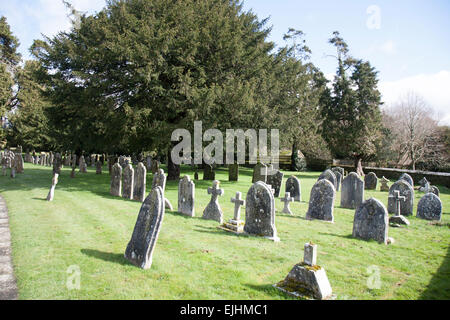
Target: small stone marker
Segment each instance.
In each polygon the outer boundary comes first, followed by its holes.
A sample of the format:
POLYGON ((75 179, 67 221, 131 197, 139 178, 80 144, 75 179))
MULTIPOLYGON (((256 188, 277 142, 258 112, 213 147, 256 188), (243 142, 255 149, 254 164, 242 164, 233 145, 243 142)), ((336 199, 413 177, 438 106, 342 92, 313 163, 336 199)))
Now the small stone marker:
POLYGON ((234 215, 233 219, 230 219, 228 223, 224 223, 221 227, 223 229, 227 231, 231 231, 235 233, 243 233, 244 223, 240 218, 241 212, 241 206, 245 206, 245 200, 242 200, 242 196, 241 192, 236 192, 236 194, 235 198, 231 198, 231 202, 235 204, 234 211, 234 215))
POLYGON ((267 183, 268 166, 263 163, 259 162, 255 165, 253 172, 252 183, 254 183, 260 181, 267 183))
POLYGON ((359 177, 357 173, 351 171, 344 179, 342 183, 341 198, 340 204, 342 208, 355 209, 363 202, 364 198, 364 181, 359 177))
POLYGON ((420 199, 418 204, 416 217, 419 218, 429 220, 441 221, 442 213, 442 203, 438 196, 431 192, 426 194, 420 199))
POLYGON ((308 210, 306 214, 306 219, 309 220, 315 219, 327 221, 333 223, 334 221, 334 216, 333 214, 336 191, 333 185, 330 181, 326 179, 321 179, 323 180, 318 180, 312 188, 310 196, 309 205, 308 210))
POLYGON ((304 261, 294 266, 284 280, 274 285, 274 287, 284 292, 296 297, 311 297, 320 300, 324 300, 332 298, 332 289, 326 274, 325 269, 316 264, 317 250, 317 245, 310 243, 306 243, 304 249, 304 261))
POLYGON ((246 216, 244 230, 245 233, 258 236, 262 236, 274 241, 279 241, 279 239, 275 225, 275 205, 273 193, 269 187, 263 181, 256 181, 250 188, 247 194, 246 201, 246 216))
POLYGON ((368 190, 376 190, 378 179, 375 173, 373 172, 369 172, 364 178, 365 185, 365 189, 368 190))
POLYGON ((287 180, 285 184, 285 192, 289 192, 291 197, 295 198, 294 199, 294 201, 301 202, 301 189, 300 180, 294 176, 290 176, 287 180))
POLYGON ((289 206, 291 201, 292 203, 294 200, 290 195, 289 191, 288 193, 287 191, 285 194, 285 197, 280 199, 283 203, 284 201, 284 207, 282 211, 282 213, 284 213, 288 214, 293 215, 292 211, 291 211, 289 206))
POLYGON ((389 187, 388 185, 389 179, 388 179, 383 176, 381 180, 380 178, 381 187, 380 185, 380 191, 389 191, 389 187))
POLYGON ((142 202, 145 200, 146 192, 146 178, 147 170, 143 163, 139 162, 136 167, 134 177, 133 199, 133 200, 137 201, 142 202))
POLYGON ((407 225, 411 224, 410 223, 405 217, 401 215, 401 203, 402 201, 406 201, 406 197, 400 195, 400 191, 396 189, 393 193, 393 195, 389 195, 388 198, 392 198, 395 202, 396 208, 395 212, 396 210, 395 216, 393 216, 389 218, 389 222, 395 226, 402 224, 407 225))
POLYGON ((53 201, 54 197, 54 194, 55 188, 58 182, 59 173, 54 173, 53 176, 52 181, 52 185, 48 194, 46 200, 50 202, 53 201))
POLYGON ((178 195, 178 212, 187 215, 191 217, 195 217, 195 184, 188 175, 179 180, 178 195))
POLYGON ((353 225, 353 232, 351 236, 365 240, 373 239, 381 243, 388 244, 388 214, 385 206, 378 199, 370 198, 362 203, 357 209, 355 213, 353 225))
POLYGON ((211 194, 211 198, 209 203, 205 209, 204 209, 202 218, 204 219, 218 221, 221 225, 223 222, 223 213, 220 206, 218 201, 218 197, 223 195, 224 194, 224 190, 219 188, 220 184, 219 180, 214 180, 213 182, 213 186, 208 188, 208 194, 211 194))
MULTIPOLYGON (((401 214, 405 216, 412 215, 413 213, 413 207, 414 191, 412 187, 409 183, 404 180, 398 180, 390 187, 389 194, 391 196, 395 196, 394 192, 398 189, 400 196, 404 196, 406 197, 405 201, 400 202, 400 206, 401 214)), ((394 197, 388 197, 388 209, 387 207, 389 213, 397 213, 397 205, 396 201, 394 197)))
POLYGON ((159 187, 155 187, 151 191, 148 197, 144 201, 141 207, 133 232, 131 239, 127 246, 124 257, 135 265, 143 269, 149 269, 152 264, 152 257, 161 227, 164 215, 164 197, 162 189, 159 187))
POLYGON ((111 195, 121 197, 122 195, 122 168, 119 163, 117 163, 112 167, 111 182, 110 191, 111 195))

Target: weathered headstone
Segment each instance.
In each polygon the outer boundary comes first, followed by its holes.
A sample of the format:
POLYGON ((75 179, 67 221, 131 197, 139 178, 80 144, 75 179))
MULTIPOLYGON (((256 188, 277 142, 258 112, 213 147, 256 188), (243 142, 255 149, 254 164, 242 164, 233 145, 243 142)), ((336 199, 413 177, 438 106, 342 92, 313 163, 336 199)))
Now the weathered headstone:
POLYGON ((178 212, 186 215, 191 217, 195 217, 195 184, 188 175, 179 180, 178 195, 178 212))
MULTIPOLYGON (((400 196, 406 197, 406 200, 400 202, 400 206, 401 214, 407 216, 413 214, 413 207, 414 191, 412 187, 409 183, 404 180, 398 180, 391 186, 389 192, 389 196, 393 196, 395 191, 399 191, 400 196)), ((389 213, 397 213, 397 204, 395 198, 389 197, 388 200, 388 209, 387 207, 389 213)))
POLYGON ((402 215, 401 214, 401 203, 402 201, 406 201, 406 197, 400 195, 400 191, 399 190, 395 190, 394 192, 393 190, 393 194, 388 196, 388 199, 392 198, 394 202, 395 200, 396 211, 395 215, 389 218, 389 222, 394 226, 398 226, 402 224, 404 225, 408 225, 410 224, 408 220, 402 215))
POLYGON ((344 179, 342 183, 341 195, 341 199, 340 203, 341 207, 351 209, 356 209, 364 200, 364 181, 354 172, 350 172, 344 179))
POLYGON ((333 167, 331 170, 334 172, 340 172, 340 173, 342 177, 342 180, 345 176, 345 172, 343 168, 341 167, 333 167))
POLYGON ((236 194, 235 198, 231 198, 231 202, 234 203, 234 215, 233 219, 230 219, 228 223, 224 223, 224 225, 220 227, 226 231, 230 231, 238 234, 243 232, 244 224, 244 222, 240 219, 241 211, 241 206, 245 205, 245 200, 242 200, 242 196, 241 192, 236 192, 236 194))
POLYGON ((338 170, 332 172, 335 174, 336 178, 337 185, 336 187, 336 191, 339 191, 341 187, 342 183, 343 177, 340 171, 338 170))
POLYGON ((439 190, 437 186, 432 185, 430 188, 430 192, 432 192, 433 193, 439 197, 440 195, 440 194, 439 190))
POLYGON ((213 165, 205 164, 203 170, 203 180, 212 181, 216 180, 215 179, 215 172, 212 166, 213 165))
POLYGON ((336 194, 336 191, 333 184, 329 180, 325 179, 321 179, 316 182, 312 188, 310 196, 309 205, 308 210, 306 214, 306 219, 310 220, 315 219, 322 220, 330 222, 334 222, 334 217, 333 213, 334 209, 334 202, 336 194))
POLYGON ((380 187, 380 191, 389 191, 389 187, 390 188, 388 185, 389 179, 388 179, 383 176, 381 180, 380 178, 381 185, 380 187))
POLYGON ((62 164, 62 160, 61 155, 60 153, 56 153, 53 157, 53 173, 61 174, 62 164))
POLYGON ((294 201, 301 202, 301 189, 300 180, 294 176, 290 176, 287 180, 285 184, 285 192, 289 192, 291 197, 295 198, 294 199, 294 201))
POLYGON ((263 181, 261 182, 267 183, 267 179, 268 167, 264 163, 258 162, 255 166, 253 172, 252 183, 254 183, 258 181, 263 181))
POLYGON ((416 213, 417 218, 421 218, 422 219, 440 221, 442 216, 442 203, 438 196, 433 193, 429 192, 422 197, 419 201, 417 209, 417 215, 416 213))
POLYGON ((229 168, 229 181, 238 181, 239 175, 239 165, 237 164, 230 164, 228 168, 229 168))
MULTIPOLYGON (((164 194, 165 190, 165 189, 167 177, 166 177, 163 169, 158 169, 158 170, 153 176, 152 185, 152 189, 157 186, 160 186, 162 189, 164 194)), ((173 211, 173 207, 169 200, 168 199, 164 197, 165 208, 170 210, 173 211)), ((155 159, 154 164, 156 161, 155 159)))
POLYGON ((282 213, 286 213, 292 215, 293 215, 292 211, 290 209, 289 204, 295 200, 291 197, 289 192, 286 192, 285 195, 285 197, 280 199, 283 203, 284 201, 284 207, 282 211, 282 213))
POLYGON ((16 153, 15 156, 15 158, 16 172, 20 174, 24 172, 24 160, 21 153, 16 153))
POLYGON ((48 194, 46 200, 52 202, 54 198, 54 194, 55 188, 58 182, 59 173, 55 172, 54 172, 52 180, 52 185, 48 194))
POLYGON ((123 181, 122 184, 122 197, 128 199, 132 199, 133 197, 134 183, 134 170, 131 164, 127 164, 123 169, 122 176, 123 181))
POLYGON ((295 265, 291 270, 284 280, 274 285, 274 287, 280 289, 280 290, 296 297, 311 297, 320 300, 324 300, 332 298, 332 289, 326 274, 325 269, 317 265, 316 266, 317 249, 317 245, 310 243, 306 243, 304 247, 304 257, 303 262, 295 265))
POLYGON ((410 184, 412 188, 413 187, 414 189, 414 182, 411 176, 407 173, 403 173, 399 178, 399 180, 404 180, 410 184))
POLYGON ((274 241, 279 241, 275 224, 275 203, 273 194, 267 184, 261 181, 256 181, 250 188, 247 194, 246 201, 246 217, 244 229, 246 233, 259 236, 263 236, 274 241))
POLYGON ((419 191, 422 192, 426 193, 431 192, 431 185, 425 177, 419 181, 419 186, 420 184, 419 191))
POLYGON ((159 170, 159 168, 160 164, 158 160, 154 159, 152 162, 152 166, 151 168, 152 174, 154 174, 158 172, 159 170))
POLYGON ((267 184, 271 186, 274 191, 274 197, 279 197, 281 189, 282 182, 284 175, 280 170, 274 170, 272 174, 267 175, 267 184))
POLYGON ((95 164, 96 168, 96 174, 98 174, 98 175, 102 174, 102 165, 101 161, 97 161, 95 164))
POLYGON ((328 169, 321 173, 321 174, 318 179, 319 180, 325 179, 331 182, 335 189, 337 190, 337 179, 335 175, 331 170, 328 169))
POLYGON ((388 244, 388 213, 385 206, 378 199, 370 198, 362 203, 357 209, 355 213, 353 225, 353 237, 368 240, 372 239, 384 244, 388 244))
POLYGON ((162 189, 159 187, 154 187, 151 191, 148 197, 144 201, 141 207, 133 232, 131 239, 127 246, 125 253, 125 258, 135 265, 143 269, 149 269, 152 264, 152 257, 161 227, 164 215, 164 197, 162 189))
POLYGON ((376 190, 377 186, 378 179, 375 173, 374 172, 370 172, 364 177, 365 189, 368 190, 376 190))
POLYGON ((117 162, 112 168, 111 178, 111 182, 110 191, 111 195, 121 197, 122 195, 122 167, 117 162))
POLYGON ((139 162, 136 167, 134 177, 133 197, 133 201, 134 200, 142 202, 145 200, 146 192, 146 175, 147 171, 143 163, 139 162))
POLYGON ((204 219, 218 221, 221 225, 223 222, 223 213, 220 206, 218 201, 218 197, 223 195, 224 194, 224 190, 219 187, 220 186, 220 182, 218 180, 214 180, 216 181, 213 181, 213 186, 208 188, 208 194, 211 194, 211 198, 209 203, 205 209, 204 209, 202 218, 204 219))

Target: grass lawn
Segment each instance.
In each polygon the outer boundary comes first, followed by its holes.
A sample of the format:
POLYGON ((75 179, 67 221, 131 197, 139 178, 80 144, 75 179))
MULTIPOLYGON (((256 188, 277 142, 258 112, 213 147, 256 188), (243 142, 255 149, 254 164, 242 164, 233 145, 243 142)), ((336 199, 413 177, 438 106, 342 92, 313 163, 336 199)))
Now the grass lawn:
MULTIPOLYGON (((351 238, 354 210, 340 208, 340 191, 336 195, 334 224, 305 220, 310 191, 320 172, 286 172, 280 195, 284 195, 284 183, 291 173, 301 180, 303 202, 290 204, 295 216, 280 214, 284 204, 276 198, 276 225, 281 242, 276 243, 263 238, 236 235, 217 229, 217 222, 200 219, 209 199, 206 189, 211 185, 210 181, 196 181, 195 219, 174 212, 166 211, 154 253, 151 270, 142 270, 130 264, 123 256, 127 244, 131 237, 141 203, 109 196, 110 177, 105 166, 103 175, 95 175, 95 168, 89 167, 87 175, 77 172, 76 178, 70 179, 70 168, 63 168, 53 202, 45 201, 51 182, 52 175, 51 168, 25 163, 25 173, 16 175, 16 180, 0 175, 0 193, 5 199, 9 210, 12 244, 13 261, 21 299, 263 299, 294 299, 271 287, 283 279, 294 265, 303 260, 303 247, 305 242, 312 241, 318 244, 318 264, 325 268, 332 288, 338 299, 450 299, 450 190, 439 185, 444 208, 442 223, 436 224, 415 218, 417 204, 423 193, 416 191, 414 216, 408 216, 411 224, 408 228, 389 228, 389 236, 395 238, 395 244, 387 245, 351 238), (73 265, 80 270, 80 290, 69 290, 66 283, 72 277, 73 265), (379 270, 380 289, 368 286, 377 276, 379 270)), ((226 193, 219 200, 224 213, 224 221, 232 218, 234 205, 230 201, 237 191, 242 191, 244 199, 251 184, 252 169, 240 168, 239 183, 229 183, 227 169, 218 169, 216 175, 226 193)), ((176 210, 178 182, 168 181, 165 194, 176 210)), ((365 198, 375 197, 387 205, 387 192, 365 191, 365 198)), ((147 194, 150 190, 152 174, 147 175, 147 194)), ((194 175, 188 168, 182 168, 182 174, 194 175)), ((241 215, 245 219, 245 208, 241 215)))

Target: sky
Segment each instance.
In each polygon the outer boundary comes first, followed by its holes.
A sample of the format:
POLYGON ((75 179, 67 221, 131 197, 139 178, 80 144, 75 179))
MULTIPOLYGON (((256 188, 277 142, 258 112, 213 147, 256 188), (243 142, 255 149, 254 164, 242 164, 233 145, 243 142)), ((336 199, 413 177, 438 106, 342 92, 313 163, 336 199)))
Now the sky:
MULTIPOLYGON (((450 125, 450 0, 387 0, 383 1, 349 0, 316 0, 244 0, 244 11, 250 10, 258 16, 259 20, 269 17, 267 26, 273 27, 268 40, 272 41, 279 47, 286 45, 283 36, 290 27, 304 32, 306 43, 312 51, 311 60, 330 80, 336 70, 336 60, 329 56, 335 53, 334 47, 328 43, 333 31, 339 31, 349 47, 350 53, 353 57, 369 61, 379 73, 379 88, 386 106, 394 104, 409 91, 413 91, 422 96, 442 124, 450 125)), ((28 50, 34 39, 43 39, 42 35, 54 36, 57 32, 70 29, 71 25, 67 10, 61 0, 0 0, 0 15, 6 16, 13 32, 21 43, 19 50, 25 59, 30 58, 28 50)), ((91 14, 99 11, 105 6, 105 0, 68 0, 77 10, 91 14)))

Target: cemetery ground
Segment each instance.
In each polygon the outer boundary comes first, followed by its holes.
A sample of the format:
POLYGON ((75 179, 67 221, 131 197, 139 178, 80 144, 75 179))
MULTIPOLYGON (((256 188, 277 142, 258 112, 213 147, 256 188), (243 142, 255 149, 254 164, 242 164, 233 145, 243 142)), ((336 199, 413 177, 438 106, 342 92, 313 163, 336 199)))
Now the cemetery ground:
MULTIPOLYGON (((95 168, 89 167, 86 174, 76 172, 76 178, 70 178, 71 168, 64 168, 61 173, 53 202, 45 201, 52 180, 52 168, 25 163, 25 172, 12 179, 7 176, 0 176, 0 193, 6 201, 9 211, 14 271, 17 279, 20 299, 218 299, 294 299, 271 286, 284 279, 293 266, 303 260, 303 247, 306 242, 312 241, 318 245, 318 265, 324 267, 337 299, 450 299, 450 190, 439 185, 443 207, 442 222, 436 223, 415 218, 417 204, 423 193, 416 191, 414 201, 414 216, 407 216, 412 225, 404 228, 389 228, 389 236, 395 239, 395 244, 387 245, 351 238, 355 210, 340 208, 340 190, 336 195, 333 224, 317 220, 309 221, 305 219, 310 191, 321 172, 285 172, 280 197, 284 196, 285 181, 292 173, 301 180, 302 202, 291 203, 290 207, 294 215, 282 214, 283 203, 276 197, 276 226, 281 242, 275 242, 262 238, 228 233, 218 228, 218 222, 201 219, 202 213, 210 198, 206 191, 213 181, 196 180, 195 218, 176 213, 178 181, 167 181, 165 196, 172 203, 175 211, 166 211, 154 253, 151 269, 143 270, 129 263, 124 257, 125 249, 131 237, 141 203, 111 196, 108 168, 104 166, 102 175, 95 175, 95 168), (80 288, 69 290, 66 284, 77 267, 80 272, 80 288)), ((225 192, 219 199, 226 221, 233 217, 234 204, 229 201, 240 190, 244 199, 251 184, 252 169, 240 167, 239 182, 228 182, 227 168, 216 169, 216 176, 225 192)), ((375 197, 387 205, 388 193, 365 189, 365 199, 375 197)), ((189 167, 182 167, 181 177, 188 173, 192 180, 194 175, 189 167)), ((147 174, 147 195, 150 191, 152 172, 147 174)), ((245 207, 240 215, 245 220, 245 207)))

